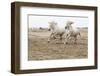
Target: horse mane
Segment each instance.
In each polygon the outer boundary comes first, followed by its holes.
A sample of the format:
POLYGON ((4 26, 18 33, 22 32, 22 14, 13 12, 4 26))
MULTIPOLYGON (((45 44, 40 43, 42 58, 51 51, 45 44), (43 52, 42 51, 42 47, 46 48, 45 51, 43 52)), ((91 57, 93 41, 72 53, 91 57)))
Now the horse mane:
POLYGON ((67 21, 67 25, 66 23, 65 29, 70 30, 74 29, 72 27, 73 22, 69 21, 68 23, 67 21))
POLYGON ((51 30, 54 30, 58 27, 56 22, 53 21, 48 23, 51 24, 49 26, 51 30))

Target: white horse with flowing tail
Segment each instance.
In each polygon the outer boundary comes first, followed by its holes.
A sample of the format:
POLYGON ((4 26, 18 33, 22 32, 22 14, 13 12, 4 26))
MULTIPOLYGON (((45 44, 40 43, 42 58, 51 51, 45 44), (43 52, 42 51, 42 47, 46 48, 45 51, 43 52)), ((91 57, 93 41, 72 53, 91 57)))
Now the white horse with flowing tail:
POLYGON ((62 37, 65 32, 66 32, 65 29, 66 28, 60 28, 58 27, 56 22, 52 21, 53 22, 49 22, 49 26, 51 31, 50 38, 49 36, 48 41, 49 43, 51 39, 57 39, 59 37, 61 41, 62 39, 62 37))
POLYGON ((78 35, 81 37, 80 31, 79 30, 74 23, 75 22, 70 21, 67 21, 67 23, 65 27, 66 31, 65 36, 65 40, 64 44, 66 44, 69 39, 74 38, 74 43, 76 43, 78 35))

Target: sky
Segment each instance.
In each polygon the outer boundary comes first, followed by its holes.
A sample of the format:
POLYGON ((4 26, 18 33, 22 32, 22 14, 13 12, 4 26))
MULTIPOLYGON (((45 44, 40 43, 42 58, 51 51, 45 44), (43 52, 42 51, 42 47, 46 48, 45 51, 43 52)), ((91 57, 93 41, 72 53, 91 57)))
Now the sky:
POLYGON ((44 28, 48 28, 49 27, 49 23, 47 23, 53 21, 57 22, 58 26, 61 27, 65 27, 65 26, 68 20, 69 21, 73 21, 76 25, 76 27, 88 27, 88 17, 84 17, 80 16, 82 17, 70 16, 55 16, 41 15, 29 15, 28 18, 29 16, 28 20, 29 18, 28 22, 29 20, 28 25, 29 28, 35 28, 33 27, 37 28, 41 27, 44 28))

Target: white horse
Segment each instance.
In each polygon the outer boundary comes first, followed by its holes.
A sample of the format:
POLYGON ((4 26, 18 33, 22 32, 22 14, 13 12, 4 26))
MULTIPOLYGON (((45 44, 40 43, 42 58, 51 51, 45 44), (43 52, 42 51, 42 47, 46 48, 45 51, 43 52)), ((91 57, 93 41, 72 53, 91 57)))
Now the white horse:
POLYGON ((65 32, 66 32, 65 29, 66 28, 60 28, 58 27, 56 22, 52 21, 53 22, 49 22, 49 26, 51 31, 50 38, 49 36, 48 41, 49 43, 51 39, 55 39, 60 38, 58 39, 62 40, 62 37, 65 32))
POLYGON ((65 34, 65 40, 64 44, 66 44, 68 40, 72 39, 73 38, 74 39, 74 43, 76 43, 78 35, 81 37, 80 31, 79 30, 74 23, 75 22, 69 21, 67 21, 67 23, 65 27, 65 28, 67 32, 65 34))

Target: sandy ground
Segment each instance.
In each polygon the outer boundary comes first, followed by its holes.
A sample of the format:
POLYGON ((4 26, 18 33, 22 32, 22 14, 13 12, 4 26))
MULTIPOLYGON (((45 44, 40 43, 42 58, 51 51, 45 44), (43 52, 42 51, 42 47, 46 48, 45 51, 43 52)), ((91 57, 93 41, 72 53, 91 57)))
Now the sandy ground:
POLYGON ((65 45, 64 43, 63 45, 63 42, 59 40, 53 40, 49 43, 48 44, 47 40, 51 32, 49 31, 37 31, 39 32, 33 31, 29 31, 28 36, 28 60, 47 60, 62 59, 74 59, 87 58, 88 52, 88 43, 87 43, 88 41, 87 32, 88 34, 87 29, 81 29, 81 38, 78 38, 77 44, 74 44, 73 41, 70 41, 69 43, 65 45))

